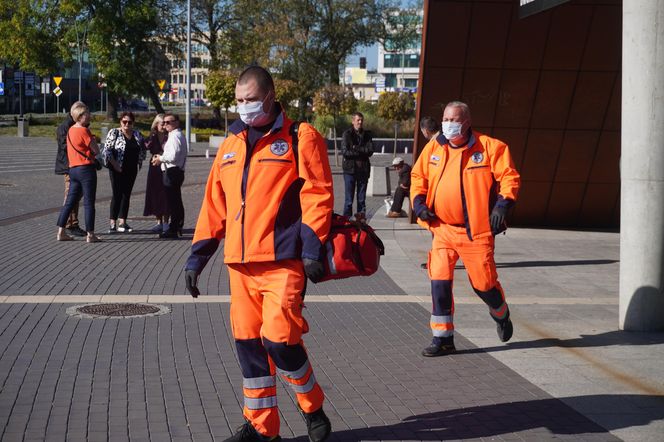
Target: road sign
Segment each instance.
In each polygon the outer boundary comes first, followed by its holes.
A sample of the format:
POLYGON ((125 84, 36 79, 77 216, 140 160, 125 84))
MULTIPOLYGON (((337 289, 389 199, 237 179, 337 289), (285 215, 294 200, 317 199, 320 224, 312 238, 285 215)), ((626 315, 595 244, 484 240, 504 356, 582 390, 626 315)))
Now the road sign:
POLYGON ((4 95, 4 83, 2 82, 0 82, 0 96, 4 95))
POLYGON ((156 81, 158 86, 160 90, 163 90, 166 83, 166 80, 161 79, 156 81))
POLYGON ((35 92, 34 89, 35 78, 34 73, 25 73, 25 96, 28 97, 32 97, 36 94, 33 93, 35 92))
POLYGON ((55 81, 56 86, 59 86, 62 80, 62 77, 56 76, 57 77, 53 77, 54 83, 55 81))
POLYGON ((160 92, 159 95, 160 100, 164 100, 166 96, 167 95, 163 92, 160 92))
POLYGON ((62 92, 61 88, 60 88, 56 86, 53 90, 53 93, 57 96, 59 97, 62 93, 62 92))
POLYGON ((43 80, 41 84, 41 92, 42 94, 46 94, 50 93, 50 83, 47 78, 46 80, 43 80))
POLYGON ((98 88, 102 89, 106 87, 107 85, 107 83, 103 82, 99 82, 97 83, 98 87, 98 88))
POLYGON ((24 77, 24 73, 21 71, 15 71, 14 74, 14 82, 17 83, 23 83, 24 77))
POLYGON ((173 87, 171 90, 172 95, 173 94, 177 94, 178 93, 178 89, 177 87, 173 87))

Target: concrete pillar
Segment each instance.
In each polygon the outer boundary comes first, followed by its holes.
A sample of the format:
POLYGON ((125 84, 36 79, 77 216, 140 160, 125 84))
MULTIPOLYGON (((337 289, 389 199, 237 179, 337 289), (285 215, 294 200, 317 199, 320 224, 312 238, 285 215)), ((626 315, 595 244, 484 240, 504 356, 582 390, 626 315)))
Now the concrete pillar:
POLYGON ((391 194, 391 188, 389 171, 389 167, 379 166, 371 166, 370 176, 367 187, 367 195, 374 196, 383 196, 391 194))
POLYGON ((637 0, 623 0, 623 15, 621 159, 621 213, 619 327, 624 330, 641 331, 664 330, 664 37, 664 0, 647 1, 637 0))

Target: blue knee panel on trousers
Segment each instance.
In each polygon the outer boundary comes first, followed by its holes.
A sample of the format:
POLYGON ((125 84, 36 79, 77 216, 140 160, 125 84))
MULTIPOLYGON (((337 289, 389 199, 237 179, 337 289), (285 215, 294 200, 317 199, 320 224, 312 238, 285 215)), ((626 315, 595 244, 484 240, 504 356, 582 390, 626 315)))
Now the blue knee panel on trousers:
POLYGON ((292 345, 288 345, 285 343, 279 343, 273 342, 266 338, 263 338, 263 343, 265 348, 277 367, 282 370, 290 371, 294 371, 302 367, 308 360, 307 354, 302 345, 298 344, 292 345))
POLYGON ((498 309, 503 303, 502 295, 496 286, 487 291, 483 291, 473 288, 477 295, 490 307, 494 309, 498 309))
POLYGON ((235 342, 242 373, 244 378, 254 378, 267 376, 271 376, 268 358, 268 354, 260 338, 253 338, 255 339, 237 340, 235 342))
POLYGON ((452 281, 448 280, 431 280, 431 287, 433 306, 433 314, 439 316, 450 315, 452 307, 452 281))

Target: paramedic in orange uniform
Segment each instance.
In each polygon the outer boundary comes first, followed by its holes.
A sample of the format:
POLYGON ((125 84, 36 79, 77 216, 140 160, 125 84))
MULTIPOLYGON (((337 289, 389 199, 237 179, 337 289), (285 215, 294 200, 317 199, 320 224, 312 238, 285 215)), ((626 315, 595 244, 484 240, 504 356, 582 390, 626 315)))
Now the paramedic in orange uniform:
POLYGON ((323 245, 329 232, 333 207, 332 178, 325 141, 313 127, 306 123, 296 124, 290 121, 275 98, 274 82, 268 71, 258 66, 251 66, 240 74, 235 91, 240 119, 230 126, 228 135, 220 147, 210 173, 192 244, 192 251, 185 268, 186 285, 193 297, 198 296, 197 277, 224 239, 224 261, 228 266, 231 296, 231 326, 243 375, 244 413, 247 422, 228 441, 280 441, 276 388, 276 372, 293 388, 312 441, 323 441, 329 436, 332 425, 322 409, 324 394, 315 377, 302 341, 302 335, 308 331, 307 321, 301 316, 307 277, 316 283, 323 275, 323 245))
POLYGON ((432 301, 432 313, 430 321, 433 337, 431 345, 425 348, 421 354, 430 357, 454 353, 454 304, 452 291, 454 267, 458 259, 462 259, 474 291, 488 305, 490 315, 497 324, 497 332, 501 341, 506 342, 512 337, 513 327, 502 287, 498 281, 494 257, 494 236, 506 229, 505 216, 516 200, 521 179, 515 168, 507 145, 501 141, 472 130, 470 111, 465 103, 453 101, 444 108, 441 134, 427 143, 412 169, 411 182, 411 201, 419 223, 434 234, 428 261, 428 274, 431 281, 432 301))

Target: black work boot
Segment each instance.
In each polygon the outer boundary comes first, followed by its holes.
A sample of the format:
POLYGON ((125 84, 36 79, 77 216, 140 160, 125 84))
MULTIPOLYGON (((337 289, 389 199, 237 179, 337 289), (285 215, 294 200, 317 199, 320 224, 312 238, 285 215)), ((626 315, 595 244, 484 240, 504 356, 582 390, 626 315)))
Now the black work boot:
POLYGON ((506 342, 510 340, 513 334, 513 325, 511 320, 508 315, 508 317, 501 321, 497 321, 497 333, 499 338, 502 342, 506 342))
POLYGON ((320 409, 311 413, 302 412, 307 426, 309 438, 313 442, 321 442, 327 439, 331 432, 331 423, 321 407, 320 409))
POLYGON ((453 337, 449 338, 434 338, 430 346, 426 347, 422 352, 422 355, 426 357, 433 357, 446 355, 454 353, 456 350, 454 343, 453 337))
POLYGON ((222 442, 279 442, 282 440, 280 436, 275 436, 271 438, 260 434, 256 430, 250 422, 246 422, 246 423, 239 427, 234 435, 226 439, 222 442))

